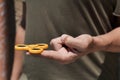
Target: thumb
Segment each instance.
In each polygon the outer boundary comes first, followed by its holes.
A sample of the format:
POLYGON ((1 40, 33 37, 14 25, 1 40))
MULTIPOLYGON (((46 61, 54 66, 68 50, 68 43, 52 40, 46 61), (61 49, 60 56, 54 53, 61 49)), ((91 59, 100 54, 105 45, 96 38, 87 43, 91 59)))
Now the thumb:
POLYGON ((64 44, 68 47, 71 48, 75 48, 75 47, 77 43, 75 38, 69 35, 65 34, 64 33, 61 37, 61 40, 63 43, 64 44))
POLYGON ((80 35, 79 38, 74 38, 71 36, 65 34, 61 36, 61 38, 64 44, 68 47, 74 49, 74 48, 80 51, 83 51, 88 48, 92 41, 92 38, 90 36, 86 35, 80 35))

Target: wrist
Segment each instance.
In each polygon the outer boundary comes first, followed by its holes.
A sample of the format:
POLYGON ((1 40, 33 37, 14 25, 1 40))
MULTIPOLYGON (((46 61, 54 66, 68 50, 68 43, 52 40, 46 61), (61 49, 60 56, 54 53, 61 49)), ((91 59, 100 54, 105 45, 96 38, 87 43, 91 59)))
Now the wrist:
POLYGON ((9 80, 19 80, 21 74, 15 74, 17 73, 11 75, 11 79, 9 80))
POLYGON ((93 37, 93 43, 95 51, 107 51, 107 50, 110 46, 112 42, 112 40, 109 35, 99 35, 101 36, 97 36, 93 37))
POLYGON ((13 78, 12 76, 10 80, 19 80, 19 78, 14 76, 13 78))

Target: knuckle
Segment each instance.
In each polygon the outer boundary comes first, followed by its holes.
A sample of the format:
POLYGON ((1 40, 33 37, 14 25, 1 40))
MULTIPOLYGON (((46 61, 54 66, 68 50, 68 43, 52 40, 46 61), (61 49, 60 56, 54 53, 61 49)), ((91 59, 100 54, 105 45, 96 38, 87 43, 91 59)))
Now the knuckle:
POLYGON ((55 43, 56 41, 56 39, 52 39, 50 42, 51 45, 55 43))
POLYGON ((57 39, 52 39, 51 42, 55 42, 56 40, 57 39))

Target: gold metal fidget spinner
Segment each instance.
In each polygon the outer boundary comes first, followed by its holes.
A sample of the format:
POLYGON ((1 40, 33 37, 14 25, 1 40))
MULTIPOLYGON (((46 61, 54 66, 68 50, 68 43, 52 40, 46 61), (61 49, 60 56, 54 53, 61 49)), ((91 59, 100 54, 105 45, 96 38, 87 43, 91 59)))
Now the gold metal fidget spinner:
POLYGON ((48 48, 48 44, 43 43, 39 43, 37 44, 28 44, 30 45, 23 44, 19 44, 15 45, 15 50, 21 50, 30 52, 32 54, 40 54, 43 50, 48 48))

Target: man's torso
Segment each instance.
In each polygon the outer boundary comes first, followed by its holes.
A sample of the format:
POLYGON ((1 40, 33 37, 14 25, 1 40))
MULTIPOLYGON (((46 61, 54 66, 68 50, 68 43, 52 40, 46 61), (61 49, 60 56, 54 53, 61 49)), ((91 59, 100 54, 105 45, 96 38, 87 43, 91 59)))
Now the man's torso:
MULTIPOLYGON (((94 36, 106 33, 111 30, 112 30, 112 25, 111 25, 113 17, 112 13, 114 12, 115 4, 117 2, 110 0, 35 0, 37 1, 31 0, 26 0, 27 4, 27 16, 26 39, 26 43, 49 43, 50 40, 63 34, 68 34, 75 37, 81 34, 90 34, 94 36)), ((114 76, 115 74, 116 73, 111 70, 106 68, 106 64, 105 66, 103 66, 104 62, 105 54, 104 52, 95 52, 95 53, 81 58, 74 63, 66 65, 62 65, 54 61, 40 57, 29 56, 25 56, 25 69, 24 67, 25 72, 30 80, 80 80, 96 80, 100 76, 102 67, 105 68, 106 77, 100 80, 115 80, 114 76), (108 77, 109 74, 112 77, 108 77)), ((114 58, 109 66, 113 65, 112 68, 115 68, 114 63, 115 59, 114 54, 111 58, 114 58)), ((112 60, 109 57, 108 58, 110 62, 112 60)))

